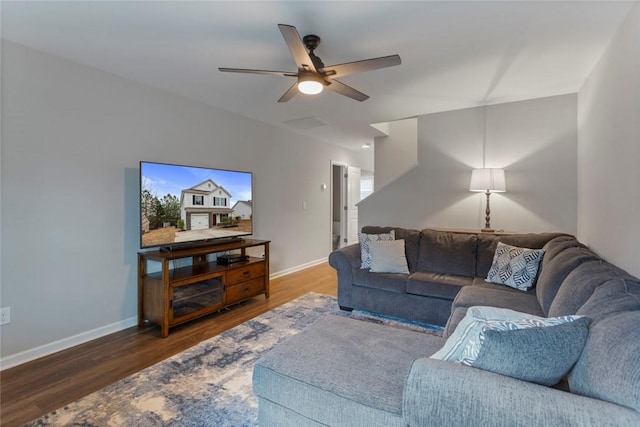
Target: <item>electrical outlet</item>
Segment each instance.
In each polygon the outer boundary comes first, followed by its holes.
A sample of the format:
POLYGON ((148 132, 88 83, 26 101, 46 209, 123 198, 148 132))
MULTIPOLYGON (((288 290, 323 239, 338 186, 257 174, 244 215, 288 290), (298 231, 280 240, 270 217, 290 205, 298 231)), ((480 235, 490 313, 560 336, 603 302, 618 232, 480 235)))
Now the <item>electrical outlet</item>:
POLYGON ((11 320, 10 318, 11 312, 11 308, 9 307, 5 307, 0 309, 0 325, 2 325, 9 324, 11 320))

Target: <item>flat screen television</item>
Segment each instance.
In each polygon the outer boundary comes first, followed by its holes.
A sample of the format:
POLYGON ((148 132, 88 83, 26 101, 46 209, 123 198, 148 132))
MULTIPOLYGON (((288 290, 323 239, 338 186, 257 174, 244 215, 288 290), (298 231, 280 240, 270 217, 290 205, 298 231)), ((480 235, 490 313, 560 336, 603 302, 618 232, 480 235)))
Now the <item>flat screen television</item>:
POLYGON ((162 250, 172 250, 222 242, 226 240, 240 240, 240 236, 252 235, 253 231, 253 208, 252 199, 253 173, 247 172, 140 161, 140 248, 158 247, 162 250))

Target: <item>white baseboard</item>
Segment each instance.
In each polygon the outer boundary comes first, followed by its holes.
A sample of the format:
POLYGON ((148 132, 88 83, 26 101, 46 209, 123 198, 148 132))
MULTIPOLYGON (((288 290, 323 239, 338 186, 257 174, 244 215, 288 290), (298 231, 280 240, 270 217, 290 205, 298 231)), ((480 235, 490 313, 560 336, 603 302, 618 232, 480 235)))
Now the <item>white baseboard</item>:
POLYGON ((66 338, 12 355, 0 359, 0 371, 6 369, 64 350, 110 334, 137 325, 137 316, 107 325, 66 338))
MULTIPOLYGON (((0 359, 0 371, 55 353, 122 330, 137 325, 137 315, 130 318, 88 331, 44 345, 15 354, 0 359)), ((270 279, 274 279, 280 277, 300 271, 307 268, 321 264, 327 261, 327 257, 270 274, 270 279)))
POLYGON ((287 269, 274 273, 269 274, 270 279, 274 279, 280 277, 300 271, 310 267, 318 265, 328 261, 326 257, 313 261, 287 269))

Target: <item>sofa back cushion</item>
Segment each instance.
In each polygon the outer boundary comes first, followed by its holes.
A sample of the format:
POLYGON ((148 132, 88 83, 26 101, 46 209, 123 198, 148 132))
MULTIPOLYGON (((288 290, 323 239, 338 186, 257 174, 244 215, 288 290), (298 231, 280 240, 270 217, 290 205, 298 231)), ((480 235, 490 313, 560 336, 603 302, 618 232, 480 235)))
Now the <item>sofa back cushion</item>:
POLYGON ((416 270, 418 262, 418 256, 420 244, 421 234, 419 230, 407 229, 396 227, 364 226, 361 231, 367 234, 375 234, 388 233, 393 229, 395 232, 395 239, 398 240, 402 239, 405 240, 405 253, 409 270, 412 272, 416 270))
POLYGON ((545 315, 548 315, 550 307, 560 287, 567 276, 580 265, 585 262, 599 259, 599 257, 587 248, 574 246, 564 250, 548 262, 543 264, 538 276, 538 280, 536 286, 536 293, 538 300, 545 315))
MULTIPOLYGON (((576 314, 587 316, 596 323, 605 318, 624 311, 640 311, 640 279, 635 278, 625 273, 625 276, 615 276, 597 287, 589 298, 578 310, 576 314)), ((640 330, 640 323, 636 325, 640 330)))
POLYGON ((473 277, 476 269, 476 256, 477 236, 473 234, 447 232, 428 229, 422 230, 417 271, 457 275, 462 276, 473 277))
POLYGON ((486 278, 491 267, 498 242, 518 247, 534 249, 541 249, 552 239, 561 237, 576 239, 571 236, 560 233, 525 233, 527 234, 504 235, 499 236, 488 234, 478 234, 477 247, 477 259, 475 277, 486 278))
POLYGON ((572 271, 568 275, 562 283, 549 309, 548 316, 553 317, 575 314, 580 308, 591 296, 597 288, 606 282, 622 275, 629 277, 627 273, 601 259, 587 261, 578 266, 572 271))
POLYGON ((541 268, 544 268, 546 264, 547 264, 563 251, 571 247, 587 247, 580 242, 573 236, 565 235, 552 239, 544 245, 543 249, 545 250, 545 256, 541 265, 541 268))
POLYGON ((571 392, 615 403, 635 410, 640 412, 640 327, 640 311, 628 311, 609 316, 590 326, 590 330, 585 347, 578 361, 568 376, 568 381, 571 392))

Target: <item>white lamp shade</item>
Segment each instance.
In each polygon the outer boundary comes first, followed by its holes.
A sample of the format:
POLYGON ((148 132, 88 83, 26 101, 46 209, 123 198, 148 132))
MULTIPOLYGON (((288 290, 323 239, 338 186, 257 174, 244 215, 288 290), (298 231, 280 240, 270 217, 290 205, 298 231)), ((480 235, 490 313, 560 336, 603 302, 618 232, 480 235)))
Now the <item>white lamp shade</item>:
POLYGON ((506 192, 505 174, 503 169, 484 168, 482 169, 474 169, 472 172, 470 186, 469 191, 487 192, 485 191, 494 192, 506 192))

